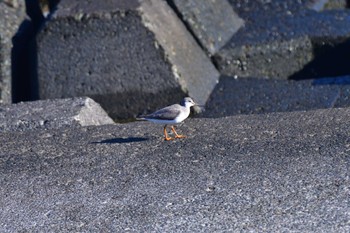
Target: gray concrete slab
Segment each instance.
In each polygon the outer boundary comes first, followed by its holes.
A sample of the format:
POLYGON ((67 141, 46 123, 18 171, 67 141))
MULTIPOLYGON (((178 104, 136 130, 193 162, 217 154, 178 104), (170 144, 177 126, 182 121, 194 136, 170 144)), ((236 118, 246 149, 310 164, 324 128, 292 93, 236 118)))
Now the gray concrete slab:
POLYGON ((215 54, 220 48, 224 46, 239 29, 244 25, 244 21, 235 13, 232 7, 227 0, 215 1, 187 0, 168 0, 176 10, 182 19, 187 25, 189 29, 200 43, 203 48, 211 55, 215 54))
MULTIPOLYGON (((232 37, 231 41, 212 58, 222 74, 230 76, 237 75, 243 77, 263 77, 283 79, 289 78, 302 69, 311 62, 319 57, 318 51, 332 47, 338 52, 337 56, 330 56, 326 63, 332 64, 332 66, 343 63, 342 60, 348 60, 345 50, 340 51, 336 49, 342 46, 343 43, 347 43, 350 36, 350 24, 348 20, 349 12, 345 10, 338 10, 318 12, 307 8, 306 4, 299 1, 270 1, 262 3, 264 1, 245 1, 246 4, 239 2, 231 1, 234 8, 238 13, 246 22, 245 27, 240 30, 232 37)), ((334 72, 333 76, 349 74, 349 69, 340 74, 336 69, 331 69, 330 72, 334 72)), ((322 72, 316 69, 313 74, 313 77, 326 76, 322 72)), ((350 65, 346 64, 340 68, 344 69, 350 65)))
POLYGON ((345 77, 331 78, 325 78, 294 81, 296 80, 282 80, 254 78, 244 78, 222 77, 219 83, 214 90, 206 105, 205 111, 201 116, 210 117, 221 117, 240 114, 259 114, 273 112, 285 112, 306 110, 343 107, 350 107, 350 76, 345 77))
POLYGON ((100 103, 113 118, 118 119, 132 118, 144 111, 150 111, 165 105, 180 101, 186 95, 190 95, 198 102, 204 104, 218 81, 219 74, 209 59, 188 32, 185 27, 165 1, 148 0, 144 1, 133 0, 94 2, 62 0, 58 6, 57 10, 38 37, 38 69, 39 99, 46 99, 86 95, 100 103))
POLYGON ((350 128, 349 116, 350 109, 333 109, 282 114, 239 116, 214 119, 190 119, 177 129, 189 138, 164 143, 161 136, 162 126, 144 122, 109 126, 56 129, 18 132, 8 132, 0 134, 0 232, 66 232, 70 231, 89 232, 111 231, 116 232, 235 232, 350 232, 349 217, 350 209, 349 198, 350 172, 349 168, 350 128))
POLYGON ((98 103, 91 99, 86 97, 76 97, 78 98, 51 100, 45 100, 29 102, 23 102, 16 104, 6 104, 0 105, 0 132, 11 131, 23 131, 41 129, 52 129, 69 126, 73 127, 95 125, 114 124, 114 122, 101 107, 98 103))
POLYGON ((11 103, 11 94, 12 96, 11 87, 11 81, 12 83, 11 74, 11 56, 12 42, 12 38, 16 33, 21 23, 25 18, 26 14, 25 13, 24 1, 0 1, 0 103, 11 103))

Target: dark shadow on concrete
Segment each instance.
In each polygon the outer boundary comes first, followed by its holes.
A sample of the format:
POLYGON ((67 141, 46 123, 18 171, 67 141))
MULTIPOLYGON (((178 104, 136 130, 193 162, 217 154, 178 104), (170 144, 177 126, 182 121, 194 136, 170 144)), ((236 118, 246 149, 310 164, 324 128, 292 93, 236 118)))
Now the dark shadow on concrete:
POLYGON ((330 77, 345 76, 350 75, 350 40, 335 41, 331 41, 324 38, 316 39, 312 40, 314 50, 313 53, 315 58, 309 63, 301 70, 291 76, 290 79, 294 80, 298 80, 311 79, 323 77, 330 77))
POLYGON ((37 93, 37 84, 32 80, 36 75, 36 69, 35 69, 37 62, 36 52, 35 31, 35 27, 32 21, 28 20, 23 21, 14 37, 12 39, 13 47, 11 53, 12 89, 12 102, 17 103, 22 101, 35 100, 35 93, 37 93))
MULTIPOLYGON (((12 39, 13 47, 11 53, 12 91, 12 102, 17 103, 23 101, 39 100, 39 94, 37 66, 37 51, 36 36, 42 27, 46 20, 42 13, 39 2, 39 0, 25 0, 26 12, 30 19, 31 20, 24 20, 20 26, 17 32, 12 39)), ((49 5, 50 12, 54 11, 59 1, 57 0, 50 0, 49 5)))
POLYGON ((57 5, 59 4, 60 0, 49 0, 49 8, 50 14, 51 14, 57 10, 57 5))
POLYGON ((25 0, 26 12, 30 19, 23 21, 12 40, 13 46, 11 55, 12 77, 12 102, 15 103, 23 101, 29 101, 38 99, 37 65, 37 56, 36 35, 45 19, 42 14, 38 0, 25 0))
POLYGON ((92 144, 106 144, 123 143, 129 143, 140 142, 148 140, 148 138, 136 137, 129 137, 127 138, 119 138, 107 139, 97 142, 92 142, 92 144))
POLYGON ((350 85, 350 74, 349 76, 333 77, 329 78, 329 77, 320 78, 316 79, 312 82, 312 85, 350 85))

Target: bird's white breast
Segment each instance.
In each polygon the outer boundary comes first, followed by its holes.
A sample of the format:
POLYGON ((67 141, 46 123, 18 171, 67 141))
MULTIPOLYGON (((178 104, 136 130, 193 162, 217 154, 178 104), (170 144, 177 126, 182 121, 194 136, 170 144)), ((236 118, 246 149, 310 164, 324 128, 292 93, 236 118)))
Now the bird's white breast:
POLYGON ((174 119, 174 123, 179 123, 186 119, 189 115, 190 114, 190 110, 191 109, 187 108, 185 109, 183 110, 185 111, 181 111, 181 113, 174 119))

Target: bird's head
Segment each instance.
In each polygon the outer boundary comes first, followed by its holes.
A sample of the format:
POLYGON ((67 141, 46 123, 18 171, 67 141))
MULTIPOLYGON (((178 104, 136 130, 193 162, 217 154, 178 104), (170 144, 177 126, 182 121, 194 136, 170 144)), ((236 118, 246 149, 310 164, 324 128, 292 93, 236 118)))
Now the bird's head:
POLYGON ((193 100, 193 99, 189 97, 185 97, 181 103, 181 105, 187 107, 191 107, 197 105, 193 100))

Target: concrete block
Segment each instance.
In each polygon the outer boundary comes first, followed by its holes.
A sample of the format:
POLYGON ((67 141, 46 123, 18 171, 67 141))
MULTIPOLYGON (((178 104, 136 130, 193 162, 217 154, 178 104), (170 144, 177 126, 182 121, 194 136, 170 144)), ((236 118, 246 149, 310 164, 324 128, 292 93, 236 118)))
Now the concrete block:
POLYGON ((215 53, 230 40, 233 35, 244 25, 244 21, 235 13, 232 7, 227 0, 201 1, 203 0, 170 0, 170 1, 189 28, 200 43, 202 47, 206 49, 211 55, 215 53))
POLYGON ((12 83, 11 74, 11 56, 12 42, 12 38, 16 33, 21 23, 25 18, 25 9, 23 1, 0 1, 0 103, 11 103, 12 94, 11 89, 11 81, 12 83))
POLYGON ((222 74, 241 77, 256 77, 273 78, 286 79, 302 69, 305 65, 313 60, 313 47, 309 37, 297 37, 291 39, 282 41, 278 40, 265 41, 261 40, 255 44, 245 44, 237 45, 232 42, 231 46, 227 46, 214 56, 214 60, 222 74))
POLYGON ((62 127, 86 126, 95 125, 114 124, 113 120, 106 113, 96 102, 89 98, 85 97, 76 97, 78 98, 68 99, 44 100, 29 102, 23 102, 16 104, 12 104, 0 105, 0 132, 9 131, 21 131, 41 129, 56 129, 62 127))
MULTIPOLYGON (((228 76, 253 77, 260 77, 284 79, 290 78, 301 70, 314 59, 318 59, 316 51, 322 50, 322 48, 331 46, 335 47, 340 46, 346 39, 350 37, 350 21, 347 20, 350 15, 349 11, 332 11, 318 12, 304 8, 292 7, 293 10, 277 11, 276 15, 270 13, 274 11, 269 8, 266 10, 245 12, 244 19, 252 19, 255 15, 255 19, 248 24, 234 35, 229 43, 213 56, 214 61, 221 73, 228 76)), ((342 53, 329 59, 327 63, 336 64, 340 64, 346 55, 344 51, 338 50, 342 53)), ((322 77, 330 75, 316 70, 313 75, 305 74, 304 78, 322 77)), ((335 73, 330 76, 346 75, 348 73, 339 73, 336 69, 332 69, 335 73)), ((343 70, 348 70, 349 64, 346 64, 343 70)), ((299 73, 299 77, 304 75, 299 73)))
POLYGON ((202 116, 205 117, 222 117, 241 114, 264 114, 274 112, 280 112, 303 111, 318 109, 345 107, 350 107, 350 77, 329 78, 302 80, 298 81, 292 80, 284 80, 253 78, 244 78, 222 77, 219 83, 214 90, 206 105, 206 110, 202 116))
POLYGON ((142 1, 133 0, 111 1, 75 1, 61 0, 57 10, 38 37, 38 73, 39 99, 62 98, 73 96, 88 96, 100 103, 113 118, 118 119, 132 118, 143 112, 147 112, 168 104, 180 101, 183 96, 187 95, 191 96, 198 102, 204 104, 217 82, 219 74, 209 59, 196 43, 171 8, 163 1, 150 0, 142 1))

